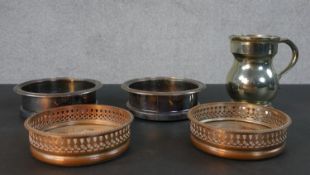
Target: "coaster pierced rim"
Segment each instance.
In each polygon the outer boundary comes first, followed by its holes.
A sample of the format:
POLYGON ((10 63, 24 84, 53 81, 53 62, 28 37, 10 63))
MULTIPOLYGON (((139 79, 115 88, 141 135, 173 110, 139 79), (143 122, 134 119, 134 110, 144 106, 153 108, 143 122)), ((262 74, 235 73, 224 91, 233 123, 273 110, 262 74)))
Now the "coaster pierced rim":
POLYGON ((39 160, 52 164, 66 166, 76 166, 87 165, 96 163, 114 158, 123 153, 129 147, 130 133, 130 125, 133 120, 132 114, 127 110, 111 106, 101 105, 71 105, 62 107, 54 108, 48 110, 34 115, 25 121, 25 126, 29 133, 29 138, 32 155, 39 160))
POLYGON ((291 120, 289 116, 283 112, 274 108, 252 104, 236 102, 217 102, 213 103, 207 103, 191 108, 188 114, 188 117, 190 121, 191 139, 195 146, 203 151, 217 156, 235 159, 261 159, 271 157, 277 155, 283 151, 287 136, 287 129, 291 123, 291 120))

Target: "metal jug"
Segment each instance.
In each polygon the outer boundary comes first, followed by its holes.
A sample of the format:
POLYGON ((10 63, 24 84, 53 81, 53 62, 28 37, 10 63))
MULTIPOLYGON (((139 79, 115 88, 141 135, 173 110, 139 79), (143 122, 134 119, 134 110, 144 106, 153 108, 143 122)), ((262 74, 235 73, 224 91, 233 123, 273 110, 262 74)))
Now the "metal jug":
POLYGON ((279 81, 283 75, 295 65, 298 59, 298 50, 294 43, 288 39, 281 38, 277 36, 254 34, 256 35, 233 35, 230 37, 231 47, 231 51, 235 58, 233 65, 227 77, 227 89, 229 94, 233 100, 266 105, 271 104, 271 100, 275 97, 279 86, 279 81), (274 69, 272 63, 273 58, 277 53, 279 43, 285 43, 292 49, 292 57, 290 63, 284 70, 277 74, 274 69))

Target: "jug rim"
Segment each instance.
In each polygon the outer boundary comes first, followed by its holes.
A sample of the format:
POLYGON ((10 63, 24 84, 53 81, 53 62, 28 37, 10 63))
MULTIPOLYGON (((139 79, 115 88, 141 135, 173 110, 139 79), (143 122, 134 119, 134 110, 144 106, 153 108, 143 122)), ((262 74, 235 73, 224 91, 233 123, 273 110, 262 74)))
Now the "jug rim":
POLYGON ((260 41, 265 42, 263 41, 272 42, 276 42, 280 41, 280 37, 275 35, 259 34, 238 34, 236 35, 232 35, 229 37, 231 41, 260 41))

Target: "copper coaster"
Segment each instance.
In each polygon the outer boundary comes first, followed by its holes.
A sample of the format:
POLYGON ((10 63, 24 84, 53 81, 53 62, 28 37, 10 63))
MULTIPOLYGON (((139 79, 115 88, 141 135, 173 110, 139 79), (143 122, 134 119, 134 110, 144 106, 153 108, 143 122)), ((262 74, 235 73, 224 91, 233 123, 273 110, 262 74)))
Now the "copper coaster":
POLYGON ((210 103, 199 105, 191 109, 188 114, 190 121, 191 139, 194 146, 203 151, 220 157, 249 160, 254 159, 262 159, 272 157, 278 155, 284 150, 287 134, 287 129, 291 122, 290 116, 274 108, 245 103, 231 102, 219 102, 217 103, 210 103))
POLYGON ((132 114, 126 110, 119 108, 110 106, 98 105, 70 105, 72 106, 67 106, 55 108, 37 114, 29 118, 25 122, 25 126, 29 131, 29 137, 31 153, 37 159, 47 163, 64 166, 77 166, 93 164, 114 158, 126 151, 129 145, 130 135, 130 123, 132 122, 133 118, 132 114))

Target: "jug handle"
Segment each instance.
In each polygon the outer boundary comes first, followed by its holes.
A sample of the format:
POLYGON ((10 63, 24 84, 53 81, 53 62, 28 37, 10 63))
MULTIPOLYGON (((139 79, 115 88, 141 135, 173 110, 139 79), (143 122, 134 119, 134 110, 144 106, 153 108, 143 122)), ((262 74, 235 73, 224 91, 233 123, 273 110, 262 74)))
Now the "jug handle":
POLYGON ((284 74, 293 67, 296 63, 298 59, 299 54, 298 49, 294 43, 290 40, 285 38, 281 38, 279 42, 280 43, 284 43, 286 44, 291 48, 292 54, 291 60, 288 66, 278 74, 279 79, 281 79, 283 75, 284 74))

